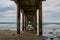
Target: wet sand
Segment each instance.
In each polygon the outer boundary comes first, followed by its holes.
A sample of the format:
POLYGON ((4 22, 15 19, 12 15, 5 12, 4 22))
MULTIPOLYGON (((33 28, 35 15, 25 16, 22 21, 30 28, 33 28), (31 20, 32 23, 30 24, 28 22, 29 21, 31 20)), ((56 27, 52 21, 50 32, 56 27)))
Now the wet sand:
POLYGON ((0 30, 0 40, 42 40, 42 38, 41 37, 34 34, 30 32, 21 32, 21 34, 19 35, 15 32, 17 31, 9 30, 0 30))

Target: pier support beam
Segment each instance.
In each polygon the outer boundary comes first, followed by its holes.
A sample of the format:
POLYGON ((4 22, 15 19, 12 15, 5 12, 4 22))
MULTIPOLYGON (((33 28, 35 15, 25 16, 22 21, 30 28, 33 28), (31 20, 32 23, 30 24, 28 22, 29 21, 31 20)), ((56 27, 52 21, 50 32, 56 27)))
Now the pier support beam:
POLYGON ((37 33, 37 13, 35 11, 35 33, 37 33))
POLYGON ((36 13, 34 13, 34 21, 33 19, 34 23, 34 33, 36 34, 37 29, 36 25, 37 27, 37 24, 36 13))
POLYGON ((23 19, 23 24, 22 22, 23 26, 22 24, 23 28, 23 32, 24 30, 24 19, 25 21, 24 16, 24 12, 22 17, 23 19))
POLYGON ((17 4, 17 34, 20 34, 20 6, 21 5, 17 4))
POLYGON ((37 12, 36 16, 37 14, 37 33, 36 33, 39 37, 39 10, 38 8, 36 14, 37 12))
POLYGON ((39 11, 39 34, 42 35, 42 0, 40 0, 39 11))
POLYGON ((26 15, 24 13, 24 31, 26 31, 25 28, 25 24, 26 26, 25 21, 26 23, 26 17, 25 19, 26 15))

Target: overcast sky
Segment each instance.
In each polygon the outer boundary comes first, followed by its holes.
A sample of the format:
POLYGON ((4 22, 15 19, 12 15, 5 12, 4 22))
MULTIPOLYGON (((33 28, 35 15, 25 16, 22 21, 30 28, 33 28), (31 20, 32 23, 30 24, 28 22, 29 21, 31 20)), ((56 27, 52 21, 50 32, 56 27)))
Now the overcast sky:
POLYGON ((43 22, 55 22, 60 23, 60 0, 45 0, 47 1, 43 2, 43 22))
MULTIPOLYGON (((44 1, 42 6, 44 7, 42 7, 43 11, 43 17, 42 15, 43 19, 43 22, 58 22, 56 23, 60 22, 60 0, 46 0, 45 3, 44 1)), ((9 0, 0 0, 0 22, 16 22, 16 4, 13 2, 9 0)))
POLYGON ((9 0, 0 0, 0 22, 15 22, 16 20, 16 4, 13 2, 9 0))

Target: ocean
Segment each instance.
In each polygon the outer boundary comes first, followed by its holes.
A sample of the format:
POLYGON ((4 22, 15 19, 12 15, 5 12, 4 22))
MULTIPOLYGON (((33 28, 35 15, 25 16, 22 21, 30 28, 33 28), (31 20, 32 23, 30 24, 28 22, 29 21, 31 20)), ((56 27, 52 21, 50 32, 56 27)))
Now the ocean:
MULTIPOLYGON (((42 28, 43 34, 43 36, 45 36, 49 38, 48 40, 52 37, 54 36, 58 36, 57 33, 59 33, 60 33, 60 23, 44 23, 42 24, 43 30, 42 28), (53 33, 54 33, 54 34, 53 35, 53 33)), ((0 30, 17 30, 17 23, 15 22, 0 22, 0 30)), ((21 22, 21 24, 22 24, 22 23, 21 22)), ((21 26, 21 25, 20 24, 20 26, 21 26)), ((60 35, 60 34, 59 34, 59 35, 60 35)))
POLYGON ((42 28, 43 32, 43 36, 49 37, 48 38, 48 40, 60 40, 60 38, 57 37, 60 37, 60 23, 44 23, 43 26, 43 30, 42 28), (51 39, 52 38, 54 39, 51 39))
POLYGON ((0 30, 16 30, 17 28, 17 24, 0 24, 0 30))
MULTIPOLYGON (((17 23, 15 22, 0 22, 0 30, 17 30, 17 23)), ((23 23, 20 23, 21 28, 20 26, 21 29, 20 29, 22 32, 22 25, 21 24, 23 23)))
MULTIPOLYGON (((0 30, 6 29, 15 30, 17 29, 17 23, 15 22, 0 22, 0 30)), ((51 28, 49 29, 57 28, 55 29, 60 29, 60 23, 43 23, 42 25, 43 29, 48 29, 51 28)), ((21 22, 21 24, 22 24, 22 23, 21 22)), ((20 24, 20 26, 21 26, 21 25, 20 24)))
POLYGON ((15 22, 0 22, 0 30, 17 30, 17 23, 15 22))

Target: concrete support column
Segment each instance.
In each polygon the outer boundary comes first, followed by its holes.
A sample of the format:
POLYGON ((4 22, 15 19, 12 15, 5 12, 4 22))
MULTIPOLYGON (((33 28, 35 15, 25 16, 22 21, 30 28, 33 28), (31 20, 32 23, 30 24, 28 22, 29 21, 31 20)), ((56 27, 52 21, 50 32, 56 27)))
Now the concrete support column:
POLYGON ((36 35, 36 14, 34 14, 34 31, 36 35))
POLYGON ((23 24, 22 22, 23 26, 22 24, 23 28, 23 32, 24 30, 24 19, 25 21, 24 16, 24 12, 22 17, 23 19, 22 18, 23 24))
POLYGON ((37 33, 37 13, 35 11, 35 33, 37 33))
POLYGON ((39 35, 39 10, 38 8, 36 14, 37 12, 37 35, 39 35))
POLYGON ((26 18, 25 20, 26 15, 24 13, 24 30, 25 32, 25 28, 26 22, 25 24, 26 18))
POLYGON ((23 21, 23 10, 21 10, 20 17, 20 22, 21 20, 20 25, 20 30, 22 33, 23 21))
POLYGON ((40 0, 39 12, 39 34, 42 35, 42 0, 40 0))
POLYGON ((28 20, 27 19, 27 15, 25 13, 25 32, 26 30, 28 20))
POLYGON ((20 34, 20 6, 21 5, 17 4, 17 34, 20 34))

